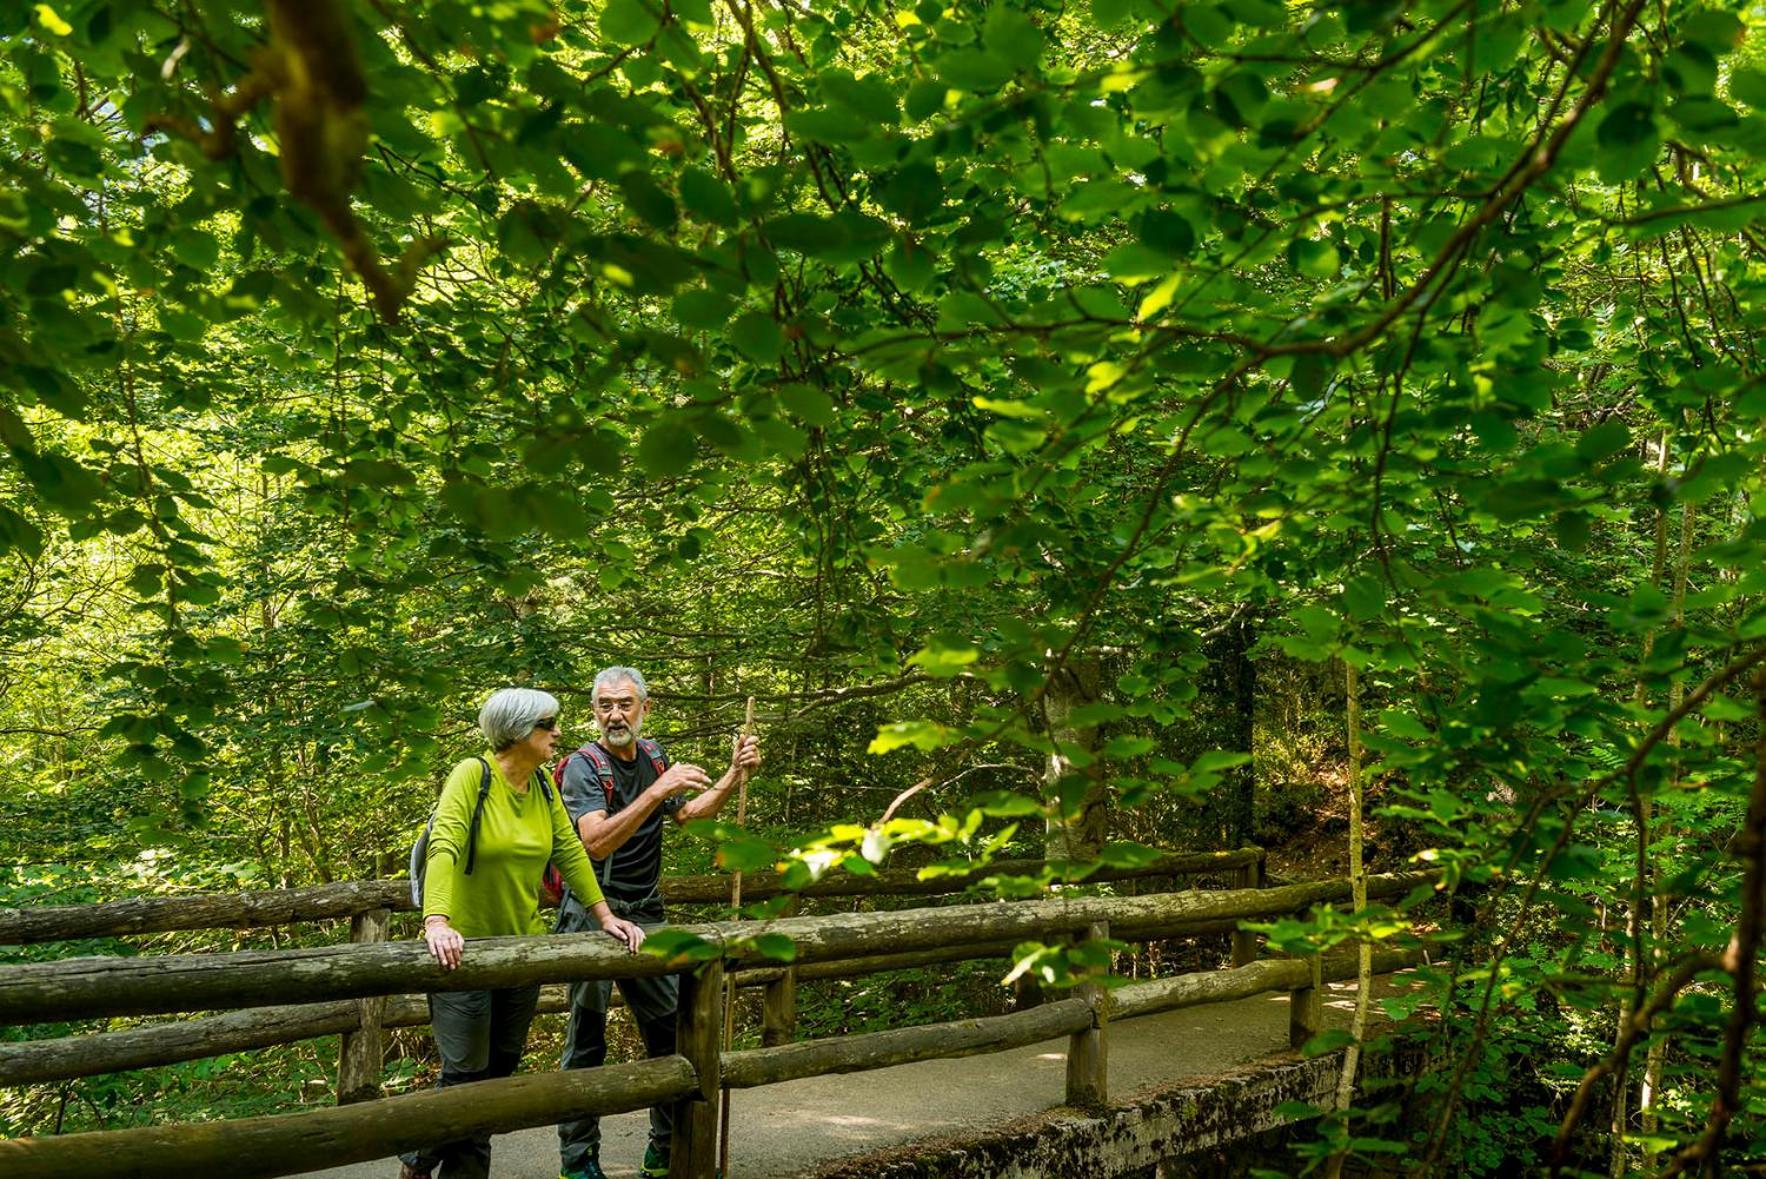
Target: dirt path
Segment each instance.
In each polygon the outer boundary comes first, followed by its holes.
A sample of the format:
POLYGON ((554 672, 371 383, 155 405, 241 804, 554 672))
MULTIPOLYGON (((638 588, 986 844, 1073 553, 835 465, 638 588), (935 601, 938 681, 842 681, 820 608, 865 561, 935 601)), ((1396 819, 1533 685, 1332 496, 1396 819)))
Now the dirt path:
MULTIPOLYGON (((733 1093, 731 1179, 772 1179, 799 1174, 835 1159, 895 1147, 920 1138, 1005 1123, 1062 1103, 1067 1042, 1062 1039, 1002 1053, 791 1082, 733 1093)), ((1145 1017, 1112 1025, 1110 1040, 1110 1084, 1113 1097, 1174 1080, 1215 1073, 1287 1049, 1287 996, 1266 996, 1145 1017)), ((556 1179, 559 1164, 555 1131, 546 1127, 497 1136, 492 1144, 495 1179, 556 1179)), ((637 1112, 603 1119, 602 1165, 610 1177, 634 1177, 644 1146, 647 1115, 637 1112)), ((394 1179, 398 1166, 391 1160, 311 1173, 331 1179, 394 1179)), ((1353 983, 1331 986, 1326 1022, 1346 1027, 1353 1005, 1353 983)))

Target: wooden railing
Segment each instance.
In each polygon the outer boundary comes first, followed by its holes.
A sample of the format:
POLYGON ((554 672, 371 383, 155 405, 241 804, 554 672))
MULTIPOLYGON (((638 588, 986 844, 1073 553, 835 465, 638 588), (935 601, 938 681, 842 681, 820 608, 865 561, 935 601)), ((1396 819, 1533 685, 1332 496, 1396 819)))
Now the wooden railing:
MULTIPOLYGON (((378 910, 412 911, 409 880, 391 879, 337 883, 303 888, 182 896, 136 898, 106 903, 0 909, 0 946, 115 936, 225 928, 238 929, 352 918, 378 910)), ((1229 851, 1172 854, 1136 868, 1081 869, 1034 860, 997 861, 973 872, 919 879, 916 869, 886 870, 867 877, 846 873, 831 874, 796 891, 801 897, 928 896, 961 893, 989 875, 1034 875, 1048 868, 1060 879, 1091 883, 1210 874, 1235 874, 1245 886, 1253 886, 1265 853, 1256 846, 1229 851)), ((660 887, 665 901, 675 904, 728 904, 730 893, 729 876, 664 876, 660 887)), ((744 876, 743 897, 752 902, 789 892, 777 873, 744 876)))
MULTIPOLYGON (((755 925, 725 922, 686 927, 715 948, 712 960, 682 973, 677 1056, 627 1065, 525 1076, 329 1109, 233 1121, 0 1141, 0 1173, 21 1178, 103 1172, 120 1157, 135 1175, 185 1175, 210 1166, 233 1173, 280 1175, 379 1158, 427 1144, 442 1126, 451 1134, 507 1131, 589 1113, 614 1113, 672 1100, 678 1120, 671 1174, 699 1179, 714 1171, 718 1091, 833 1073, 1005 1049, 1068 1035, 1067 1101, 1095 1107, 1108 1099, 1106 1039, 1110 1020, 1273 991, 1292 992, 1291 1035, 1300 1040, 1317 1030, 1319 987, 1356 971, 1352 957, 1259 961, 1216 972, 1131 984, 1109 993, 1091 983, 1060 1000, 1013 1014, 721 1053, 721 995, 726 970, 774 987, 790 974, 755 948, 755 925)), ((66 961, 0 968, 0 1022, 31 1023, 103 1016, 246 1007, 275 999, 339 1008, 413 991, 459 990, 678 972, 684 964, 630 954, 599 934, 475 940, 458 971, 443 973, 416 943, 353 944, 304 950, 66 961)), ((800 975, 821 967, 869 973, 914 953, 979 958, 1022 938, 1160 938, 1213 932, 1349 899, 1350 885, 1341 879, 1280 887, 1126 897, 1084 897, 775 920, 765 930, 792 938, 800 975)), ((1431 879, 1426 873, 1371 877, 1370 897, 1395 897, 1431 879)), ((1383 954, 1376 966, 1389 971, 1407 959, 1383 954)))
MULTIPOLYGON (((0 1086, 38 1083, 174 1063, 330 1035, 341 1035, 336 1093, 340 1104, 379 1097, 385 1029, 427 1025, 428 1005, 416 995, 343 1002, 271 1006, 103 1034, 0 1045, 0 1086)), ((223 928, 247 928, 349 918, 352 945, 385 942, 391 911, 412 909, 408 880, 343 883, 298 889, 135 899, 100 904, 0 910, 0 945, 223 928)), ((808 898, 928 896, 961 893, 988 876, 1054 873, 1060 878, 1108 882, 1217 874, 1254 888, 1261 877, 1262 849, 1250 847, 1233 851, 1174 854, 1137 868, 1078 869, 1036 861, 999 861, 975 872, 920 879, 915 870, 892 870, 865 877, 843 873, 814 882, 796 894, 808 898)), ((927 965, 967 955, 971 947, 935 947, 879 964, 868 960, 737 975, 739 986, 764 986, 762 1042, 770 1046, 794 1039, 797 982, 927 965)), ((729 878, 721 876, 664 877, 663 897, 672 904, 720 904, 729 901, 729 878)), ((784 893, 781 877, 765 874, 743 884, 749 901, 784 893)), ((553 986, 542 994, 540 1012, 568 1010, 566 988, 553 986)), ((1245 935, 1235 934, 1235 962, 1248 960, 1255 947, 1240 944, 1245 935)), ((987 948, 1000 956, 1010 952, 1010 941, 987 948)))

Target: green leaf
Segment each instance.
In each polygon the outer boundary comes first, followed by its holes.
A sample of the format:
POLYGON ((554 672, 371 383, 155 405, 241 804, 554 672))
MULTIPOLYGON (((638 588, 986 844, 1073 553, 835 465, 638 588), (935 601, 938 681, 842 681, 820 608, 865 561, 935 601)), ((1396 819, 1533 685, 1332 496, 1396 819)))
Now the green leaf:
POLYGON ((1189 770, 1192 775, 1215 774, 1224 770, 1250 764, 1252 758, 1249 753, 1218 750, 1211 750, 1201 754, 1191 763, 1189 770))
POLYGON ((1044 814, 1043 804, 1035 798, 1014 792, 998 791, 979 795, 973 801, 975 806, 989 817, 1002 818, 1025 817, 1044 814))
POLYGON ((1334 1028, 1322 1032, 1310 1038, 1303 1046, 1301 1050, 1303 1056, 1309 1059, 1344 1049, 1356 1042, 1353 1034, 1348 1029, 1334 1028))
POLYGON ((1151 737, 1131 734, 1121 734, 1111 738, 1105 745, 1102 753, 1107 757, 1120 760, 1143 756, 1153 751, 1156 747, 1156 743, 1151 737))
POLYGON ((665 230, 672 230, 678 219, 678 209, 672 196, 667 193, 645 172, 634 169, 623 174, 618 182, 630 210, 654 228, 665 230))
POLYGON ((1621 421, 1613 418, 1582 433, 1576 443, 1576 452, 1579 458, 1592 465, 1601 462, 1626 449, 1631 443, 1630 429, 1621 421))
POLYGON ((0 505, 0 552, 12 550, 22 552, 27 556, 34 559, 42 555, 44 538, 40 529, 24 517, 5 505, 0 505))
POLYGON ((739 829, 719 840, 715 858, 719 870, 727 872, 752 872, 771 869, 780 857, 778 849, 766 840, 741 833, 739 829))
POLYGON ((778 396, 781 404, 795 417, 811 426, 827 428, 837 422, 837 406, 832 396, 822 389, 807 384, 792 384, 779 387, 778 396))
POLYGON ((748 939, 758 953, 771 960, 787 963, 793 962, 799 957, 796 942, 787 935, 775 933, 763 933, 748 939))
POLYGON ((922 162, 913 162, 905 165, 896 171, 882 189, 879 198, 884 207, 897 214, 911 224, 921 223, 940 208, 944 201, 944 188, 939 171, 934 165, 922 162))
POLYGON ((714 331, 722 328, 729 320, 735 306, 735 300, 726 295, 701 289, 681 292, 673 300, 671 310, 675 319, 684 326, 703 330, 714 331))
POLYGON ((786 128, 794 134, 824 143, 836 145, 856 143, 873 135, 874 124, 855 112, 841 108, 823 107, 790 112, 786 119, 786 128))
POLYGON ((933 63, 938 79, 952 89, 980 93, 988 93, 998 89, 1012 78, 1013 68, 998 56, 982 50, 960 49, 943 54, 933 63))
POLYGON ((1092 22, 1105 31, 1113 30, 1127 21, 1131 8, 1131 0, 1091 0, 1092 22))
POLYGON ((827 70, 820 75, 821 90, 826 97, 880 127, 893 127, 900 121, 900 111, 897 96, 888 79, 882 75, 873 75, 862 78, 855 78, 845 70, 827 70))
POLYGON ((599 18, 598 27, 602 36, 614 44, 628 46, 640 45, 649 41, 660 30, 661 20, 659 8, 653 8, 647 0, 607 0, 599 18))
POLYGON ((1288 261, 1298 273, 1315 279, 1326 280, 1335 277, 1340 265, 1338 251, 1330 242, 1306 238, 1297 238, 1290 243, 1288 250, 1288 261))
POLYGON ((900 748, 912 747, 928 753, 958 740, 958 734, 945 726, 929 721, 907 721, 880 726, 877 735, 869 745, 867 752, 875 754, 887 753, 900 748))
POLYGON ((1713 54, 1720 56, 1731 52, 1739 46, 1746 35, 1746 27, 1738 16, 1731 12, 1713 9, 1702 9, 1685 16, 1679 23, 1680 33, 1687 42, 1701 47, 1713 54))
POLYGON ((1733 68, 1728 80, 1728 92, 1731 98, 1760 110, 1766 110, 1766 69, 1750 66, 1733 68))
POLYGON ((755 311, 742 313, 729 327, 728 339, 735 348, 750 360, 759 365, 772 365, 777 363, 782 353, 784 340, 780 326, 771 316, 755 311))
POLYGON ((1378 617, 1384 612, 1386 601, 1386 588, 1383 580, 1371 575, 1363 575, 1351 579, 1345 584, 1344 595, 1345 607, 1350 618, 1359 621, 1368 621, 1378 617))
POLYGON ((838 220, 807 213, 790 213, 767 221, 767 234, 776 246, 811 255, 825 254, 839 249, 848 243, 849 234, 838 220))
POLYGON ((681 202, 691 216, 702 221, 722 226, 734 226, 738 220, 738 208, 726 185, 701 169, 693 168, 682 172, 678 184, 681 202))
POLYGON ((913 292, 925 291, 935 275, 935 256, 923 246, 906 239, 898 241, 885 260, 885 269, 891 279, 906 290, 913 292))
POLYGON ((1189 258, 1195 249, 1197 237, 1194 227, 1185 217, 1167 210, 1154 209, 1147 212, 1142 216, 1139 229, 1139 237, 1142 243, 1161 254, 1176 258, 1189 258))
POLYGON ((724 951, 719 944, 708 940, 679 926, 667 926, 649 934, 641 947, 644 953, 682 964, 713 961, 721 957, 724 951))
POLYGON ((1596 138, 1600 149, 1599 162, 1601 178, 1611 183, 1631 178, 1640 172, 1654 160, 1660 146, 1660 135, 1651 105, 1633 99, 1619 104, 1606 113, 1598 128, 1596 138))
POLYGON ((989 51, 1008 64, 1020 70, 1033 69, 1042 53, 1044 39, 1040 30, 1022 12, 1001 4, 991 11, 984 25, 983 40, 989 51))
POLYGON ((949 89, 944 83, 928 80, 916 81, 909 89, 905 102, 905 112, 910 122, 921 122, 944 109, 949 89))
POLYGON ((638 450, 638 462, 647 474, 659 477, 678 475, 691 465, 697 453, 697 442, 695 432, 672 416, 652 425, 641 438, 638 450))
POLYGON ((1592 535, 1592 519, 1586 512, 1578 511, 1560 512, 1554 520, 1554 532, 1559 544, 1565 549, 1572 552, 1579 552, 1587 548, 1592 535))

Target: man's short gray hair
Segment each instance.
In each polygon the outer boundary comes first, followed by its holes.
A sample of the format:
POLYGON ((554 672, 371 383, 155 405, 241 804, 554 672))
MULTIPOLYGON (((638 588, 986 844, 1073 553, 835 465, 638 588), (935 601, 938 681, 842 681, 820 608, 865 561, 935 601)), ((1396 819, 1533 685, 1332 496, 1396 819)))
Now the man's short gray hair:
POLYGON ((648 699, 647 685, 641 673, 634 668, 619 666, 610 666, 600 671, 596 676, 592 686, 592 693, 598 696, 603 686, 613 686, 624 680, 630 680, 636 689, 640 701, 648 699))
POLYGON ((541 719, 558 716, 560 705, 550 693, 530 688, 508 688, 496 692, 483 704, 478 719, 478 725, 493 750, 500 751, 527 737, 541 719))

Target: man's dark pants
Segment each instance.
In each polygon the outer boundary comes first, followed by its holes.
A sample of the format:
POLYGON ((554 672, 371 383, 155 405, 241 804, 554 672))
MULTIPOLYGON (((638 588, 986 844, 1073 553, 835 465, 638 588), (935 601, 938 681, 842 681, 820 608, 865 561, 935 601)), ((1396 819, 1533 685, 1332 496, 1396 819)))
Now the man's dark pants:
MULTIPOLYGON (((431 1026, 443 1063, 438 1088, 512 1075, 520 1061, 538 1001, 539 985, 492 990, 436 993, 429 995, 431 1026)), ((486 1179, 489 1173, 490 1134, 484 1134, 404 1154, 400 1159, 418 1172, 432 1172, 440 1179, 486 1179)))
MULTIPOLYGON (((564 1069, 595 1067, 604 1063, 607 1055, 606 1014, 615 982, 641 1033, 648 1057, 655 1058, 676 1053, 676 1012, 678 1004, 678 980, 673 974, 658 977, 580 982, 571 986, 570 1019, 561 1063, 564 1069)), ((561 1162, 564 1170, 583 1169, 588 1160, 597 1159, 601 1138, 599 1115, 590 1115, 559 1124, 561 1162)), ((650 1110, 650 1138, 660 1154, 669 1152, 673 1125, 672 1106, 660 1105, 650 1110)), ((640 924, 648 934, 664 924, 660 914, 639 910, 621 912, 623 906, 613 904, 616 913, 640 924)))

